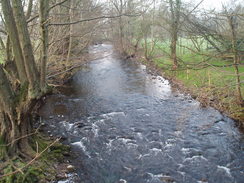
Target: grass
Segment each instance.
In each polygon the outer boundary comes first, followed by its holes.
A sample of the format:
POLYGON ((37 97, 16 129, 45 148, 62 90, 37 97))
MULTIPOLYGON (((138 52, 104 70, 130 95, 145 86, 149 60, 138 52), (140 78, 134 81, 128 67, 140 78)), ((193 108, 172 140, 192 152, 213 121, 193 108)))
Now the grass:
MULTIPOLYGON (((223 86, 234 84, 235 80, 235 74, 234 67, 221 67, 222 66, 232 64, 232 61, 227 60, 223 60, 215 58, 213 58, 206 62, 211 65, 215 65, 199 70, 192 69, 188 69, 184 71, 178 71, 175 76, 184 81, 190 85, 195 85, 199 87, 205 86, 210 84, 215 85, 220 87, 223 86), (219 67, 213 67, 218 65, 219 67)), ((211 52, 206 50, 208 44, 201 39, 203 38, 199 38, 198 42, 202 42, 201 43, 202 54, 197 54, 191 51, 186 49, 182 50, 181 51, 178 45, 178 57, 183 61, 185 65, 196 64, 201 62, 207 59, 203 54, 211 54, 211 52)), ((164 52, 165 54, 170 52, 170 41, 165 41, 163 42, 158 42, 154 51, 154 55, 164 52)), ((169 68, 172 66, 172 62, 169 57, 169 55, 165 55, 164 57, 158 58, 153 60, 157 65, 163 68, 169 68)), ((181 45, 186 45, 192 49, 194 46, 191 40, 184 38, 180 38, 181 45)), ((244 66, 239 66, 239 72, 244 74, 244 66)), ((244 81, 244 75, 242 75, 240 80, 244 81)), ((244 93, 244 86, 241 87, 244 93)), ((165 71, 170 73, 167 70, 165 71)))
MULTIPOLYGON (((234 67, 221 67, 221 66, 230 64, 231 63, 219 60, 214 60, 207 62, 210 64, 215 66, 210 66, 209 67, 197 70, 194 68, 190 69, 186 69, 181 71, 174 72, 174 75, 178 78, 182 80, 188 85, 193 85, 198 87, 211 86, 213 85, 219 87, 232 87, 234 86, 236 81, 236 77, 234 67), (214 67, 216 66, 220 66, 218 67, 214 67)), ((159 59, 154 60, 157 65, 162 68, 166 68, 165 72, 169 74, 172 72, 167 70, 167 68, 171 68, 171 60, 168 58, 165 59, 163 58, 159 59), (169 67, 164 67, 167 66, 169 67)), ((181 57, 185 62, 185 64, 188 64, 187 60, 195 60, 195 64, 201 61, 201 56, 194 56, 190 57, 189 54, 186 56, 181 57), (187 57, 189 59, 184 59, 187 57)), ((240 66, 239 68, 239 72, 244 73, 244 66, 240 66)), ((242 74, 241 77, 241 81, 244 81, 244 75, 242 74)), ((244 95, 244 86, 242 86, 242 91, 244 95)), ((190 62, 191 64, 194 62, 190 62)))
MULTIPOLYGON (((152 53, 153 57, 152 58, 153 62, 159 67, 162 68, 163 72, 168 76, 176 79, 184 84, 188 88, 193 91, 193 94, 197 96, 201 100, 217 108, 220 110, 225 112, 235 119, 243 120, 244 118, 243 107, 237 104, 236 97, 236 77, 235 70, 233 66, 229 67, 223 67, 224 65, 228 65, 234 63, 230 60, 224 60, 220 58, 213 57, 209 59, 206 55, 214 55, 213 50, 209 50, 207 42, 200 38, 196 39, 200 46, 201 53, 197 54, 198 51, 195 48, 194 44, 191 39, 184 38, 180 38, 179 45, 183 45, 183 47, 178 46, 177 53, 179 60, 180 69, 177 71, 172 71, 172 62, 169 57, 170 49, 170 43, 168 40, 159 42, 156 43, 155 48, 152 53), (205 68, 197 69, 194 65, 192 68, 192 64, 198 64, 208 59, 207 63, 213 65, 205 68), (187 70, 186 64, 189 68, 187 70)), ((241 75, 241 82, 244 82, 244 66, 239 66, 239 72, 241 75)), ((244 88, 243 83, 241 87, 242 97, 244 94, 244 88)), ((141 43, 141 48, 145 47, 144 46, 144 42, 141 43)))
POLYGON ((56 169, 59 163, 63 162, 64 158, 64 153, 69 153, 70 149, 68 146, 63 145, 59 143, 57 143, 49 147, 50 143, 54 142, 47 138, 39 134, 32 138, 33 143, 32 141, 33 148, 37 148, 38 146, 39 153, 41 152, 48 147, 48 150, 43 153, 38 159, 28 166, 26 167, 27 162, 18 157, 16 157, 13 159, 7 161, 7 165, 1 170, 0 171, 0 175, 5 174, 10 175, 0 179, 0 183, 37 183, 52 182, 56 180, 57 169, 56 169), (22 170, 17 173, 14 173, 17 169, 22 170))

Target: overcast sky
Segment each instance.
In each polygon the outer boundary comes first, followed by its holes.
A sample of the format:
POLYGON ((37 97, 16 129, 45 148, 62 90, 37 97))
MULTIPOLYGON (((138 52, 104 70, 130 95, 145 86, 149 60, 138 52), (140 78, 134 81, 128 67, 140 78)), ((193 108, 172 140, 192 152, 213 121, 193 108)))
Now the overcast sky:
MULTIPOLYGON (((233 4, 233 1, 232 3, 230 2, 234 0, 204 0, 201 5, 200 7, 202 7, 206 9, 211 9, 216 8, 214 9, 220 10, 222 8, 222 4, 228 5, 229 4, 233 4)), ((184 0, 187 2, 196 2, 193 4, 197 4, 202 1, 200 0, 184 0)), ((236 3, 242 3, 244 6, 244 0, 236 0, 236 3)))

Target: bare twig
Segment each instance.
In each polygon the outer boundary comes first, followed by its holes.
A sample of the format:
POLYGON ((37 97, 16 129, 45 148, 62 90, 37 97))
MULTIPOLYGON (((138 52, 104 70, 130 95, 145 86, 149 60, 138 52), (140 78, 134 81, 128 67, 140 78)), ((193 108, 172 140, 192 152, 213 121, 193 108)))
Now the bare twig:
POLYGON ((6 177, 16 174, 20 172, 24 172, 22 171, 33 163, 44 153, 52 146, 60 140, 62 138, 57 138, 56 140, 49 145, 42 151, 39 153, 37 153, 35 157, 25 165, 21 168, 16 168, 16 170, 10 173, 2 175, 0 175, 0 179, 6 177))
POLYGON ((13 141, 9 143, 4 145, 0 145, 0 147, 7 147, 11 145, 17 141, 22 139, 25 138, 26 138, 33 135, 37 134, 41 126, 41 124, 35 131, 29 134, 25 135, 13 140, 13 141))
POLYGON ((122 14, 118 15, 110 16, 106 15, 97 17, 85 19, 80 20, 71 22, 57 23, 50 23, 49 26, 57 26, 70 25, 84 22, 97 20, 102 19, 107 19, 118 18, 123 16, 132 17, 140 16, 142 14, 133 14, 135 15, 127 14, 122 14))
MULTIPOLYGON (((53 5, 49 8, 49 11, 55 7, 61 5, 67 1, 69 0, 64 0, 62 1, 57 3, 53 5)), ((39 14, 38 14, 33 17, 27 20, 27 24, 28 23, 34 20, 39 17, 39 14)))
MULTIPOLYGON (((59 72, 55 74, 49 75, 47 78, 49 79, 53 77, 57 76, 70 71, 76 68, 80 67, 85 64, 87 63, 83 63, 81 64, 75 65, 70 68, 63 71, 59 72)), ((107 55, 103 57, 100 57, 86 62, 89 62, 102 59, 107 57, 111 55, 110 53, 109 55, 107 55)))

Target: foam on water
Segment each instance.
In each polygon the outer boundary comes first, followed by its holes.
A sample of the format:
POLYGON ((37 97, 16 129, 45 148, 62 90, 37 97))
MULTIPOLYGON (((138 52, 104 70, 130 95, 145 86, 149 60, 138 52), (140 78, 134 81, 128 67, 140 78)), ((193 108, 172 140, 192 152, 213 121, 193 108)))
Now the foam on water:
POLYGON ((186 154, 190 153, 190 148, 183 148, 180 150, 184 153, 182 154, 186 154))
POLYGON ((136 135, 137 135, 139 139, 143 139, 142 133, 141 132, 137 132, 136 135))
POLYGON ((229 168, 224 166, 218 166, 220 165, 216 166, 220 169, 224 170, 226 172, 228 176, 232 177, 231 173, 229 168))
POLYGON ((97 125, 101 124, 105 124, 105 119, 101 119, 99 120, 98 120, 94 123, 97 125))
POLYGON ((103 58, 87 63, 70 81, 72 95, 64 95, 62 99, 55 97, 45 104, 44 112, 47 116, 47 132, 49 127, 55 129, 54 135, 63 136, 67 143, 72 142, 73 149, 78 151, 77 162, 77 170, 82 180, 80 182, 88 183, 95 182, 108 182, 117 183, 121 182, 140 183, 173 182, 206 183, 204 177, 211 183, 242 183, 243 169, 243 135, 239 133, 232 120, 226 119, 213 108, 201 108, 195 104, 199 103, 190 97, 171 90, 169 82, 160 76, 152 75, 154 71, 146 70, 146 66, 127 60, 120 59, 114 55, 104 57, 112 50, 112 46, 97 45, 93 51, 99 53, 90 57, 99 57, 100 50, 103 58), (50 113, 55 106, 59 106, 64 103, 68 115, 50 113), (144 173, 151 172, 151 176, 144 173))
POLYGON ((75 124, 72 124, 66 121, 61 121, 60 123, 67 131, 71 131, 73 129, 74 125, 75 124))
POLYGON ((190 153, 192 152, 190 151, 198 151, 198 149, 194 148, 183 148, 185 147, 181 148, 182 153, 186 155, 190 153))
POLYGON ((127 138, 120 137, 116 139, 119 140, 123 142, 125 144, 130 143, 128 142, 132 142, 134 141, 128 138, 127 138))
POLYGON ((94 133, 94 137, 98 137, 98 132, 99 130, 97 125, 93 124, 92 125, 92 132, 94 133))
POLYGON ((87 152, 87 147, 85 146, 83 141, 87 141, 88 139, 85 137, 81 139, 81 141, 71 143, 71 145, 81 148, 84 153, 90 158, 91 158, 91 157, 88 151, 87 152))
POLYGON ((85 153, 86 149, 86 146, 80 141, 71 143, 72 145, 77 146, 81 148, 82 148, 82 149, 85 153))
MULTIPOLYGON (((175 183, 175 182, 172 178, 171 176, 166 175, 162 173, 161 174, 157 174, 147 173, 151 178, 153 180, 156 180, 162 182, 163 181, 164 182, 168 182, 175 183)), ((151 180, 149 180, 146 182, 150 182, 151 180)))
POLYGON ((177 140, 173 139, 168 139, 165 143, 165 144, 164 148, 167 149, 171 148, 175 145, 175 141, 177 140))
POLYGON ((156 154, 161 153, 162 153, 162 150, 157 148, 153 148, 149 150, 150 152, 150 153, 158 155, 156 154))
POLYGON ((111 149, 112 148, 112 144, 114 140, 115 139, 109 139, 109 141, 110 142, 106 143, 108 149, 111 149))
POLYGON ((200 155, 197 155, 193 156, 189 158, 184 159, 183 163, 184 161, 184 163, 188 161, 193 161, 198 159, 201 160, 199 159, 206 161, 208 161, 205 157, 201 155, 199 156, 200 155))
POLYGON ((128 182, 124 179, 120 179, 119 182, 120 183, 126 183, 128 182))
POLYGON ((103 114, 100 116, 107 118, 108 117, 119 116, 123 116, 124 118, 125 114, 124 112, 112 112, 110 113, 103 114))
POLYGON ((145 157, 148 157, 152 154, 143 154, 145 155, 140 154, 137 158, 137 159, 141 159, 145 157))

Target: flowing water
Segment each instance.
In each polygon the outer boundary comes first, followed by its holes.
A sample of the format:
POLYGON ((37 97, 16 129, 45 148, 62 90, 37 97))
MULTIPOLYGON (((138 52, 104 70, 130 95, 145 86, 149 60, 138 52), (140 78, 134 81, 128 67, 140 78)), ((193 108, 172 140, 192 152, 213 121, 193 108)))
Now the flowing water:
POLYGON ((233 121, 212 108, 202 108, 196 100, 172 90, 169 82, 160 76, 150 74, 143 65, 127 60, 122 60, 114 53, 112 45, 101 44, 90 48, 91 58, 96 56, 100 58, 88 63, 77 72, 70 82, 68 87, 59 94, 48 97, 40 112, 52 134, 64 137, 66 141, 78 154, 75 163, 80 178, 80 182, 89 183, 174 183, 244 183, 244 136, 234 125, 233 121))

